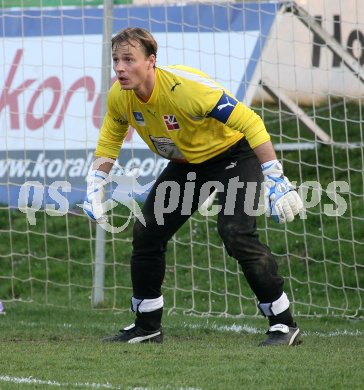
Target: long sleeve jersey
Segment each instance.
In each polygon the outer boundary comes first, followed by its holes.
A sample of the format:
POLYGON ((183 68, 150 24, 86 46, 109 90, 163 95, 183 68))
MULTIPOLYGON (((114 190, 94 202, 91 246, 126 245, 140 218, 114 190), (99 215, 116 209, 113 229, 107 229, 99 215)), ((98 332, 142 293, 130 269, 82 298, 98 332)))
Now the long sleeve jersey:
POLYGON ((118 81, 113 84, 108 94, 107 109, 100 132, 95 155, 116 159, 119 153, 130 126, 134 128, 152 151, 163 157, 177 162, 200 163, 218 155, 225 151, 239 140, 245 136, 252 149, 271 139, 260 117, 244 104, 238 101, 230 92, 199 70, 180 65, 156 68, 155 85, 152 94, 147 102, 142 102, 137 96, 133 90, 122 90, 118 81))

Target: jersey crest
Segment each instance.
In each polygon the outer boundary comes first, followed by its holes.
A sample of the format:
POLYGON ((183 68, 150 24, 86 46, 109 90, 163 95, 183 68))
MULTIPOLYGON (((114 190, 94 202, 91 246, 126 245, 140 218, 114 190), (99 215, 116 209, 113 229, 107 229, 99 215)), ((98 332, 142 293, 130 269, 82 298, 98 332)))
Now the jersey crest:
POLYGON ((180 128, 180 127, 177 120, 175 115, 163 115, 163 120, 168 131, 179 130, 180 128))

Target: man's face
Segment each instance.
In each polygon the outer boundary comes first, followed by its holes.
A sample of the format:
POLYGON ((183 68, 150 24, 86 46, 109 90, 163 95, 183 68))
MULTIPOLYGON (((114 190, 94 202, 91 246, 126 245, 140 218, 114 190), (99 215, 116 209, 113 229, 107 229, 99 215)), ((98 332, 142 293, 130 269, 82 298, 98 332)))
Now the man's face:
POLYGON ((118 79, 122 89, 129 90, 137 90, 144 87, 142 86, 147 80, 151 70, 154 72, 153 68, 155 61, 155 56, 153 55, 146 57, 143 49, 138 42, 132 42, 133 46, 126 42, 115 46, 112 51, 113 64, 113 68, 118 79))

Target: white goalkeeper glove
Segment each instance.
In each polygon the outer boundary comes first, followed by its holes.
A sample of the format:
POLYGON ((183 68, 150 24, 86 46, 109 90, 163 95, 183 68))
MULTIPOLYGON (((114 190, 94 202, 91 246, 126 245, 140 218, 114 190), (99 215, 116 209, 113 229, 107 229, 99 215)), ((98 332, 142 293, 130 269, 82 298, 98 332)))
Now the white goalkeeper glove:
POLYGON ((290 182, 287 177, 284 176, 282 166, 278 160, 271 160, 261 165, 264 178, 264 193, 266 212, 266 216, 273 216, 277 223, 284 223, 293 221, 295 216, 303 209, 303 203, 294 187, 290 182))
POLYGON ((108 219, 105 213, 103 202, 104 200, 104 188, 108 174, 102 171, 98 170, 91 170, 87 178, 87 194, 83 204, 83 211, 91 220, 100 224, 106 223, 108 219))

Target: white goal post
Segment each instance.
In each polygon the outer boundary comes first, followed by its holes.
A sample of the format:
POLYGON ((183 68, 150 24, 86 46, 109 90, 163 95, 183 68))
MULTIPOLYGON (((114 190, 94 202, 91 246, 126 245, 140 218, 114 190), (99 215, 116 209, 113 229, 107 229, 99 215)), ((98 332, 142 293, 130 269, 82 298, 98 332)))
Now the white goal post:
MULTIPOLYGON (((209 74, 262 116, 287 175, 297 186, 305 202, 305 213, 292 224, 280 225, 262 215, 257 218, 260 238, 271 247, 285 280, 286 291, 296 315, 330 315, 362 318, 364 314, 364 189, 363 119, 364 11, 357 0, 280 2, 276 1, 196 2, 136 1, 132 4, 113 6, 113 1, 100 1, 101 7, 87 6, 86 0, 75 0, 73 7, 2 8, 1 15, 0 134, 0 301, 4 303, 22 301, 49 305, 128 310, 131 293, 130 264, 132 220, 136 213, 136 203, 121 202, 110 213, 110 222, 115 229, 111 234, 90 223, 79 207, 85 192, 85 177, 92 161, 108 87, 112 80, 109 36, 128 25, 149 28, 159 43, 157 65, 180 63, 198 68, 209 74)), ((237 316, 258 315, 256 301, 236 261, 228 256, 217 233, 216 216, 195 213, 168 244, 166 276, 163 289, 167 311, 206 315, 237 316)), ((131 127, 118 160, 120 182, 125 186, 125 200, 132 194, 141 203, 150 184, 166 166, 166 160, 150 152, 131 127)))

